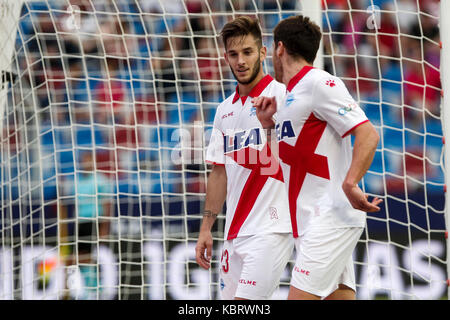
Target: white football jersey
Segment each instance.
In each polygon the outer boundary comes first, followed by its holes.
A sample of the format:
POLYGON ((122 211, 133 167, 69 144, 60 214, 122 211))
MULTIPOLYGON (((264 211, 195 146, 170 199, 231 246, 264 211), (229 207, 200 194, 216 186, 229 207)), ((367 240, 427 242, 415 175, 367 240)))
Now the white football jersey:
POLYGON ((226 218, 225 229, 225 239, 229 240, 238 237, 272 232, 283 233, 293 232, 290 219, 287 194, 284 187, 283 176, 278 160, 272 155, 267 143, 265 132, 256 116, 256 109, 251 102, 252 98, 260 95, 267 96, 275 96, 280 104, 286 92, 284 85, 274 80, 270 75, 266 75, 251 91, 248 96, 239 97, 238 90, 219 105, 216 111, 211 138, 206 153, 206 161, 218 165, 225 165, 227 177, 226 218))
POLYGON ((368 121, 367 117, 351 96, 342 81, 326 72, 306 65, 299 73, 290 80, 284 101, 278 108, 275 128, 279 145, 279 155, 289 199, 291 218, 293 222, 293 237, 303 234, 307 228, 365 227, 366 212, 353 209, 341 187, 351 163, 352 153, 350 132, 359 125, 368 121))

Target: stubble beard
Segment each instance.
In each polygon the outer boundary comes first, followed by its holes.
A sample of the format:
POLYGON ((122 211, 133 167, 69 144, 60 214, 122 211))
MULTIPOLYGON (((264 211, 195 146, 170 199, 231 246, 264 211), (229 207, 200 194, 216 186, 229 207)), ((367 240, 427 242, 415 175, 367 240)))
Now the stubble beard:
POLYGON ((245 85, 249 84, 255 80, 259 73, 261 68, 261 64, 259 56, 257 61, 258 62, 256 62, 249 80, 245 81, 240 81, 238 77, 236 75, 234 71, 230 66, 230 68, 234 77, 238 82, 239 83, 245 85))

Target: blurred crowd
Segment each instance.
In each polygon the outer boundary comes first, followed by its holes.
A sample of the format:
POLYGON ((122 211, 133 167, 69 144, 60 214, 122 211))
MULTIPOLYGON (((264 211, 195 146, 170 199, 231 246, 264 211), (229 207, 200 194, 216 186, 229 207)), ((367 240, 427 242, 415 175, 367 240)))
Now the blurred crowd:
POLYGON ((377 152, 372 168, 372 172, 387 173, 382 179, 369 175, 365 177, 369 187, 387 194, 420 191, 442 193, 442 186, 426 186, 425 180, 443 183, 443 173, 439 165, 442 146, 442 126, 440 118, 441 85, 440 80, 440 40, 438 24, 439 18, 439 1, 382 0, 378 1, 333 1, 323 1, 325 7, 323 25, 325 35, 323 40, 326 70, 343 78, 353 95, 364 109, 370 120, 380 127, 381 144, 382 152, 377 152), (351 13, 345 10, 351 9, 351 13))
MULTIPOLYGON (((20 78, 28 80, 36 99, 40 125, 39 130, 44 152, 55 155, 56 159, 45 163, 49 175, 64 174, 64 180, 70 184, 79 159, 78 150, 89 150, 94 154, 95 168, 114 182, 118 193, 131 194, 177 194, 192 195, 205 193, 206 172, 201 156, 181 164, 172 161, 182 148, 205 147, 217 104, 234 91, 236 84, 223 58, 223 45, 217 36, 223 25, 235 15, 246 14, 260 18, 265 43, 271 56, 272 41, 271 32, 278 20, 301 12, 300 2, 295 0, 229 0, 225 1, 197 0, 160 1, 156 0, 74 0, 66 1, 50 0, 28 2, 24 5, 17 42, 17 67, 20 78), (187 141, 182 142, 180 131, 189 133, 187 141), (195 135, 195 129, 205 134, 195 135)), ((352 94, 380 131, 382 141, 371 170, 377 174, 367 177, 367 188, 378 193, 391 192, 385 189, 385 180, 395 193, 405 189, 405 174, 419 181, 434 179, 436 183, 442 182, 442 173, 436 164, 441 148, 439 45, 439 0, 322 0, 323 54, 324 69, 344 79, 352 94)), ((269 58, 264 64, 271 73, 271 62, 269 58)), ((414 188, 424 188, 419 182, 414 188)))

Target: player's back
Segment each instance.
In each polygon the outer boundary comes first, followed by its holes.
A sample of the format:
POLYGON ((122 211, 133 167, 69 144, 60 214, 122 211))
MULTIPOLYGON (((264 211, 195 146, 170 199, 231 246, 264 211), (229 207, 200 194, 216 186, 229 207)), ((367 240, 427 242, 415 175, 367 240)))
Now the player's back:
POLYGON ((301 234, 308 228, 320 228, 358 226, 364 226, 365 218, 365 213, 353 209, 346 197, 341 187, 351 162, 352 154, 349 132, 358 125, 368 121, 364 113, 350 95, 343 82, 338 78, 322 70, 306 66, 291 80, 287 87, 287 93, 284 103, 279 107, 276 128, 280 157, 286 183, 288 189, 291 214, 296 216, 296 222, 293 227, 294 235, 301 234))

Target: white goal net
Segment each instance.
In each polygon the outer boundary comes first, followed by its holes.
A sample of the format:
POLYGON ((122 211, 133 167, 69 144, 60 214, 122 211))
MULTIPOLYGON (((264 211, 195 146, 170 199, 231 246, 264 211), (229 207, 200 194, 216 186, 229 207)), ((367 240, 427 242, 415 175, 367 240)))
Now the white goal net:
MULTIPOLYGON (((219 216, 213 231, 215 241, 211 271, 200 269, 195 262, 195 245, 201 220, 209 166, 204 163, 204 155, 217 105, 235 90, 236 83, 223 58, 223 46, 218 34, 226 22, 239 15, 259 17, 269 55, 264 64, 266 72, 271 73, 272 30, 281 18, 303 13, 309 15, 323 28, 323 42, 316 65, 343 79, 355 99, 365 111, 381 136, 373 164, 361 184, 368 195, 384 197, 381 212, 368 215, 367 226, 354 254, 358 299, 447 299, 447 275, 443 143, 441 107, 440 26, 439 1, 399 0, 222 0, 0 0, 0 299, 215 299, 219 297, 218 273, 225 215, 219 216)), ((274 299, 286 299, 293 261, 287 265, 274 299)))

